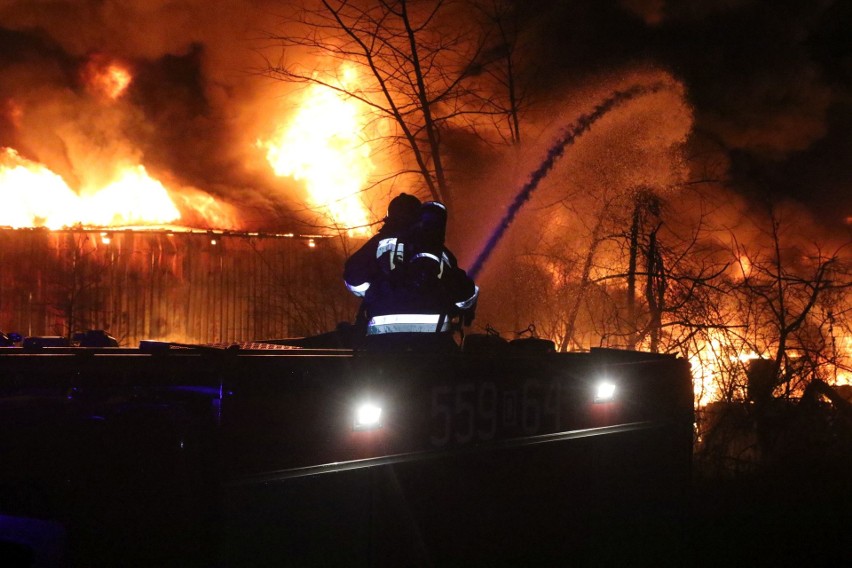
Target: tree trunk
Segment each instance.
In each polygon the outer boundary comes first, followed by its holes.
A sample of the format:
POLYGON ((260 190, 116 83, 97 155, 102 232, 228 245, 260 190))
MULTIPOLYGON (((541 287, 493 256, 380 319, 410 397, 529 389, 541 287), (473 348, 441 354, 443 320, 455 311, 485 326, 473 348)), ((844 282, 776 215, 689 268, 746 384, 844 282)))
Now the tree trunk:
POLYGON ((629 259, 628 261, 626 303, 627 307, 627 320, 629 328, 629 337, 627 345, 627 349, 634 349, 638 340, 636 310, 635 304, 636 286, 636 276, 638 252, 638 240, 641 217, 641 200, 637 197, 634 207, 631 229, 629 237, 629 259))

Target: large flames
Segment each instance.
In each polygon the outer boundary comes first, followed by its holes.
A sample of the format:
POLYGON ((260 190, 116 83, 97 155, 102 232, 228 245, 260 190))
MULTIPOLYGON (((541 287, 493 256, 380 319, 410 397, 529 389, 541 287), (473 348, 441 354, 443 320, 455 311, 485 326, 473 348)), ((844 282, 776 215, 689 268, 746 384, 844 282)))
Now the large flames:
POLYGON ((750 361, 760 359, 760 355, 743 345, 737 345, 726 334, 716 331, 710 331, 705 339, 696 341, 688 357, 692 370, 694 379, 693 384, 695 401, 698 406, 704 406, 714 401, 725 399, 727 395, 743 399, 747 393, 743 390, 742 385, 728 385, 727 388, 736 389, 736 392, 726 393, 726 385, 722 385, 721 377, 729 377, 739 374, 744 374, 746 368, 750 361))
POLYGON ((5 147, 0 154, 0 197, 5 205, 0 210, 0 226, 19 228, 40 226, 55 229, 77 225, 103 227, 107 226, 169 223, 179 220, 181 215, 162 183, 150 176, 142 164, 118 168, 112 180, 102 187, 87 189, 77 193, 58 175, 43 165, 23 158, 13 149, 5 147))
MULTIPOLYGON (((135 80, 131 64, 105 53, 92 53, 80 66, 76 77, 85 89, 58 95, 67 107, 55 124, 37 119, 49 104, 9 98, 2 101, 4 117, 18 130, 29 123, 53 127, 65 148, 58 153, 49 127, 41 137, 31 128, 22 139, 22 148, 16 142, 0 148, 0 197, 5 205, 0 212, 0 227, 109 227, 135 225, 186 224, 232 229, 239 224, 229 208, 206 193, 191 187, 176 186, 168 179, 170 173, 153 174, 144 163, 144 153, 122 130, 138 119, 133 97, 126 96, 135 80), (88 115, 92 120, 82 123, 88 115)), ((361 199, 373 167, 370 145, 364 134, 368 120, 364 103, 344 94, 358 89, 358 78, 353 67, 343 64, 328 82, 307 86, 296 109, 267 140, 257 142, 276 176, 287 176, 304 183, 308 206, 323 216, 322 225, 348 229, 349 235, 368 233, 370 217, 361 199)))
POLYGON ((334 225, 342 226, 355 233, 367 231, 368 213, 360 198, 373 166, 370 156, 371 150, 363 135, 366 119, 361 103, 341 92, 353 88, 358 79, 354 69, 345 65, 340 71, 338 79, 341 91, 315 83, 305 90, 298 110, 275 134, 271 140, 260 141, 259 145, 266 150, 267 160, 277 175, 290 177, 304 182, 312 205, 321 209, 334 225))
MULTIPOLYGON (((67 227, 108 227, 181 223, 185 220, 182 211, 188 213, 194 223, 217 228, 236 228, 237 222, 230 208, 218 202, 211 196, 193 188, 167 188, 162 181, 151 175, 135 156, 140 153, 131 147, 110 162, 93 160, 75 164, 80 170, 69 172, 72 177, 82 181, 75 187, 48 165, 24 157, 14 148, 0 146, 0 227, 24 228, 41 227, 56 229, 67 227)), ((80 69, 79 76, 89 95, 99 108, 114 109, 134 79, 129 66, 104 54, 93 54, 80 69)), ((93 129, 95 140, 82 140, 83 147, 69 149, 77 154, 91 153, 99 147, 98 137, 122 141, 122 133, 103 129, 93 129)), ((26 110, 10 99, 5 102, 17 128, 26 110)))

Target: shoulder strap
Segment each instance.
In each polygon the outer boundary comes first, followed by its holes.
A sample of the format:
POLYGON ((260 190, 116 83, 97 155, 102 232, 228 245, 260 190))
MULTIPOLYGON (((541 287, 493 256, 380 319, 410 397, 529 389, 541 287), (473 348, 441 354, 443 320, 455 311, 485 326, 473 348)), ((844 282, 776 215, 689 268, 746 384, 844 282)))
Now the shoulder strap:
POLYGON ((396 237, 391 237, 380 240, 376 249, 376 260, 380 259, 383 255, 388 254, 388 262, 387 269, 392 271, 404 261, 405 251, 405 246, 403 241, 396 237))

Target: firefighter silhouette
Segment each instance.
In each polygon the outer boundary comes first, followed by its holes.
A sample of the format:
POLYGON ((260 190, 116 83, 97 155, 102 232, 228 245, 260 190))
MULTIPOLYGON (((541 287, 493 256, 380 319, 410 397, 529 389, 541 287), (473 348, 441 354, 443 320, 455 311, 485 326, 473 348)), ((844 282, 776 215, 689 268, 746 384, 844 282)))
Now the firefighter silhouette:
POLYGON ((383 228, 347 260, 344 270, 344 281, 351 292, 364 299, 356 322, 366 339, 365 346, 411 347, 456 345, 452 338, 454 330, 472 321, 479 290, 471 278, 459 267, 455 257, 445 244, 447 208, 436 200, 420 204, 416 197, 402 193, 391 202, 383 228))

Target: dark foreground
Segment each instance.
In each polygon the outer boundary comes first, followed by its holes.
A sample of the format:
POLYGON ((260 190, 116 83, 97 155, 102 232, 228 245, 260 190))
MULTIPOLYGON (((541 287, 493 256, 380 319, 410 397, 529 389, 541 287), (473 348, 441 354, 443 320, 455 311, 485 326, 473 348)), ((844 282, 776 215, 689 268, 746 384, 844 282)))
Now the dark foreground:
POLYGON ((809 458, 759 475, 727 481, 694 481, 702 472, 692 466, 692 382, 685 364, 671 357, 605 350, 584 354, 542 353, 535 344, 434 358, 415 354, 374 357, 343 350, 196 349, 0 352, 0 566, 214 566, 592 566, 842 565, 850 560, 843 537, 849 524, 849 470, 842 459, 809 458), (364 400, 384 409, 377 423, 353 422, 354 410, 364 400), (614 399, 599 389, 601 381, 617 384, 614 399))
MULTIPOLYGON (((532 537, 524 526, 528 519, 516 515, 502 534, 469 536, 469 545, 458 558, 434 557, 424 543, 397 540, 400 527, 388 528, 387 537, 368 544, 377 548, 397 546, 415 550, 418 561, 404 565, 445 566, 852 566, 848 534, 852 521, 848 485, 834 478, 826 485, 803 485, 801 478, 784 475, 725 482, 704 482, 695 487, 689 500, 665 508, 620 510, 611 503, 593 505, 582 526, 557 526, 532 537), (527 540, 528 546, 521 550, 502 539, 512 539, 514 535, 527 540)), ((329 527, 304 527, 282 540, 299 539, 302 555, 311 547, 326 547, 325 553, 314 553, 312 561, 289 563, 277 555, 275 546, 267 552, 256 550, 244 561, 230 557, 226 541, 171 517, 155 528, 124 526, 91 526, 89 538, 107 539, 93 550, 74 548, 31 554, 11 544, 0 545, 0 565, 9 568, 23 566, 332 566, 370 565, 368 549, 363 557, 346 557, 328 537, 329 527), (145 534, 144 544, 136 540, 145 534)), ((274 530, 276 524, 260 517, 247 524, 255 531, 274 530)), ((475 523, 477 516, 460 510, 460 515, 475 523)), ((85 535, 65 533, 65 543, 85 535)), ((398 564, 379 562, 374 565, 392 566, 398 564)))
POLYGON ((836 472, 846 476, 822 482, 806 471, 804 477, 790 472, 751 476, 739 479, 696 482, 690 498, 683 508, 680 516, 651 516, 649 524, 640 521, 613 533, 604 530, 595 535, 594 549, 586 557, 583 565, 604 566, 816 566, 836 567, 852 565, 852 548, 849 544, 849 529, 852 524, 852 493, 849 486, 850 470, 836 472))

